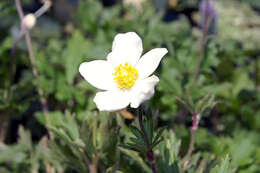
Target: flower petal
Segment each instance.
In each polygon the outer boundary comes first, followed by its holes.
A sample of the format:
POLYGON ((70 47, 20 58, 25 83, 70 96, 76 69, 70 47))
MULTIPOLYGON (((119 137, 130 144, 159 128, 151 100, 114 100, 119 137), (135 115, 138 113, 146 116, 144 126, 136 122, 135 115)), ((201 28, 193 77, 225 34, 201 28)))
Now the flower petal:
POLYGON ((149 76, 155 71, 164 55, 169 51, 165 48, 155 48, 143 55, 137 64, 136 67, 139 73, 139 79, 143 79, 149 76))
POLYGON ((129 92, 117 91, 105 91, 103 92, 98 92, 95 97, 94 100, 97 106, 100 111, 114 111, 122 109, 128 106, 130 102, 129 92))
POLYGON ((134 87, 132 93, 133 91, 133 93, 130 106, 133 108, 137 108, 143 102, 151 98, 154 94, 154 89, 155 85, 159 82, 159 78, 157 76, 153 75, 152 76, 139 81, 134 87))
POLYGON ((142 41, 140 37, 134 32, 130 32, 126 33, 121 33, 116 35, 114 39, 112 47, 112 51, 107 57, 108 61, 109 61, 116 66, 123 63, 127 62, 135 66, 141 56, 143 50, 142 41))
POLYGON ((112 76, 113 71, 113 68, 111 64, 106 61, 100 60, 94 60, 96 61, 86 62, 82 63, 79 68, 79 71, 80 73, 84 78, 86 80, 92 85, 97 88, 103 90, 113 90, 116 88, 115 83, 113 80, 113 74, 112 76))

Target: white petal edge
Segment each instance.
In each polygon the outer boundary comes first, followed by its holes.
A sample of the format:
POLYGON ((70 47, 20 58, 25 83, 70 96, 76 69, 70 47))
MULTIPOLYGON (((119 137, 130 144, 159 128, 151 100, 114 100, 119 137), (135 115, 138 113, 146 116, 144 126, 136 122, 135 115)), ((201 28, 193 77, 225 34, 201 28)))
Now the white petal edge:
POLYGON ((135 108, 139 107, 140 104, 149 99, 154 95, 154 89, 155 85, 159 82, 159 78, 157 76, 153 75, 152 76, 139 81, 140 82, 137 82, 133 89, 132 94, 130 106, 133 108, 135 108))
POLYGON ((165 48, 157 48, 150 50, 150 51, 143 55, 137 64, 136 67, 139 73, 139 79, 143 79, 149 76, 156 70, 159 65, 160 62, 164 55, 166 55, 168 52, 169 51, 165 48))
POLYGON ((106 61, 102 60, 94 60, 96 61, 86 62, 80 64, 79 69, 80 74, 83 76, 85 80, 87 80, 90 84, 99 89, 104 90, 115 90, 116 88, 116 86, 113 80, 113 68, 111 64, 106 61))
POLYGON ((115 91, 105 91, 103 92, 98 92, 94 98, 94 100, 93 100, 97 106, 97 108, 101 111, 106 111, 110 112, 119 110, 124 108, 128 106, 130 102, 129 92, 115 91))
POLYGON ((111 51, 107 57, 107 60, 116 66, 123 63, 127 62, 135 66, 138 61, 140 58, 143 50, 142 41, 140 37, 134 32, 129 32, 125 33, 120 33, 115 36, 112 47, 112 53, 111 51))

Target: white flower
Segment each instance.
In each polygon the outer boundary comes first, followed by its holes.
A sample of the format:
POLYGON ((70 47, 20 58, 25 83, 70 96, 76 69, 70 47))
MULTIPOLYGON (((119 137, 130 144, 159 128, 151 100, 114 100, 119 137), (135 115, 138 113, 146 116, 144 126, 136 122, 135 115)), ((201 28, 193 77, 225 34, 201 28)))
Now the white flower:
POLYGON ((28 14, 24 17, 22 21, 22 25, 27 29, 30 29, 34 27, 36 23, 36 18, 34 14, 30 13, 31 14, 28 14))
POLYGON ((123 3, 127 5, 132 5, 138 9, 139 10, 141 10, 142 4, 147 0, 123 0, 123 3))
POLYGON ((129 32, 122 34, 117 34, 114 39, 111 52, 107 55, 107 60, 97 60, 89 62, 85 62, 80 65, 79 70, 80 74, 92 85, 97 88, 106 91, 98 92, 95 97, 94 101, 100 111, 114 111, 122 109, 126 107, 130 104, 131 107, 136 108, 143 102, 151 98, 154 94, 154 87, 159 81, 158 77, 151 74, 155 71, 164 55, 168 52, 166 48, 155 48, 145 54, 141 57, 142 52, 143 50, 141 38, 134 32, 129 32))

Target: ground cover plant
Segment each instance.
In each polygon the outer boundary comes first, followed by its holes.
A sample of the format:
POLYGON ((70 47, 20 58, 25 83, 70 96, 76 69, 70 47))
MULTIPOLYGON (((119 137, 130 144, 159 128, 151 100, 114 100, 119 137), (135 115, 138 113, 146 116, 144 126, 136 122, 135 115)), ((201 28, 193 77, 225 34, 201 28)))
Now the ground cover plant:
POLYGON ((255 0, 171 0, 167 1, 151 0, 130 1, 126 0, 103 1, 95 0, 60 0, 52 1, 48 0, 36 1, 28 0, 14 1, 2 0, 0 4, 0 126, 0 173, 86 173, 132 173, 256 173, 260 173, 260 25, 259 2, 255 0), (111 51, 110 57, 119 58, 120 63, 113 66, 111 75, 117 89, 113 99, 99 94, 105 90, 112 92, 104 66, 90 67, 88 63, 93 62, 116 61, 106 58, 111 51), (136 54, 145 65, 141 66, 125 63, 125 59, 131 61, 136 54), (137 94, 131 97, 119 94, 122 89, 126 94, 131 88, 138 88, 128 93, 137 94), (140 49, 140 40, 143 51, 130 47, 136 44, 136 39, 140 49), (142 60, 148 51, 152 51, 148 60, 142 60), (135 87, 143 82, 149 82, 139 87, 135 87), (100 81, 102 74, 106 76, 100 81), (120 37, 119 42, 114 41, 120 37))

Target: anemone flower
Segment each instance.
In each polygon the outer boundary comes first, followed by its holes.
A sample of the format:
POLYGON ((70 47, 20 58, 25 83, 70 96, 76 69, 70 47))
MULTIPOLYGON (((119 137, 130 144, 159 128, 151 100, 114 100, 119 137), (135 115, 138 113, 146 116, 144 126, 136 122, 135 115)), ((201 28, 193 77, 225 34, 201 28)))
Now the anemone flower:
POLYGON ((134 32, 129 32, 127 33, 121 33, 116 35, 114 39, 111 52, 107 56, 106 60, 96 60, 82 63, 79 68, 80 74, 93 86, 103 91, 98 92, 94 98, 94 101, 100 111, 116 111, 125 108, 129 105, 133 108, 137 108, 143 102, 151 98, 154 94, 154 87, 159 82, 159 78, 151 74, 155 71, 164 55, 168 52, 166 48, 156 48, 149 51, 141 57, 143 49, 141 38, 134 32))

